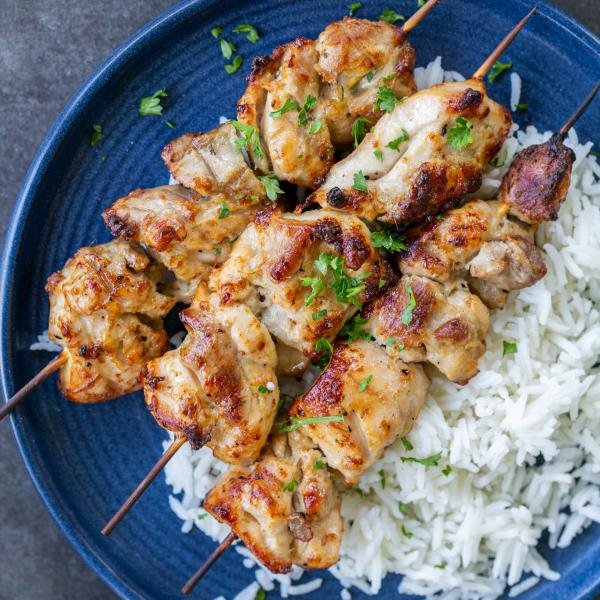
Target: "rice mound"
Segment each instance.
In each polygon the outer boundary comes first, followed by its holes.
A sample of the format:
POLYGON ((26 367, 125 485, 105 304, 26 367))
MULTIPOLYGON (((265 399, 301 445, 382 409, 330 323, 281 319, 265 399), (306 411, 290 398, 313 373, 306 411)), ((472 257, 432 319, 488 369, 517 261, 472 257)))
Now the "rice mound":
MULTIPOLYGON (((360 488, 343 494, 342 510, 345 526, 341 560, 330 571, 342 583, 341 599, 349 600, 351 587, 376 595, 387 572, 403 574, 399 592, 446 599, 493 599, 504 593, 508 585, 512 597, 534 586, 542 578, 559 579, 535 548, 546 531, 550 548, 564 548, 593 521, 600 522, 600 369, 594 366, 600 353, 600 166, 589 153, 592 143, 580 144, 573 129, 565 142, 577 153, 570 190, 557 221, 540 226, 536 242, 544 251, 549 273, 535 285, 512 295, 505 309, 492 312, 491 328, 486 340, 488 350, 480 362, 480 373, 465 386, 457 386, 430 370, 432 385, 427 402, 408 438, 410 451, 400 439, 386 450, 384 457, 361 477, 360 488), (403 456, 424 457, 442 451, 438 466, 429 467, 399 460, 403 456), (502 356, 504 341, 517 342, 517 353, 502 356)), ((165 469, 167 483, 173 487, 168 504, 182 521, 184 533, 196 526, 214 540, 222 540, 229 531, 201 509, 202 499, 227 466, 214 459, 207 448, 193 453, 186 444, 165 469)), ((260 586, 269 592, 279 583, 281 597, 315 591, 321 584, 320 577, 301 584, 302 570, 296 567, 289 575, 274 575, 262 568, 242 545, 235 546, 247 568, 256 568, 256 581, 239 593, 235 600, 253 599, 260 586)), ((531 126, 522 132, 515 125, 500 155, 505 164, 487 171, 479 197, 492 197, 516 152, 550 137, 531 126)), ((443 71, 440 58, 415 72, 419 88, 462 77, 457 73, 443 71)), ((518 103, 521 79, 513 78, 512 104, 518 103)))

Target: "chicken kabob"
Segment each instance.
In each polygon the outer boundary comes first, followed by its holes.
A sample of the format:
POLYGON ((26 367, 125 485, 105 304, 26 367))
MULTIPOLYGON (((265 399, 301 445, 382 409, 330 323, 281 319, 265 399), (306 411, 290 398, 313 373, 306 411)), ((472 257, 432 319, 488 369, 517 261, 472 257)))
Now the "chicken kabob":
MULTIPOLYGON (((365 238, 366 226, 354 216, 352 221, 342 221, 342 211, 321 213, 315 210, 297 218, 300 225, 305 218, 305 226, 312 222, 315 231, 301 227, 295 229, 289 227, 294 221, 292 215, 278 215, 267 211, 260 214, 253 225, 248 227, 237 241, 230 256, 212 279, 211 288, 221 290, 221 302, 226 304, 232 301, 245 303, 266 325, 272 335, 279 339, 278 357, 285 357, 290 369, 281 368, 280 372, 302 372, 308 359, 320 354, 335 337, 345 322, 353 316, 357 308, 346 309, 318 308, 314 313, 325 310, 328 317, 317 328, 310 320, 312 311, 302 310, 302 298, 312 301, 310 295, 304 296, 297 293, 298 284, 311 287, 311 295, 316 298, 324 285, 322 277, 330 265, 339 289, 337 300, 355 306, 380 293, 379 280, 385 282, 392 281, 388 276, 376 278, 377 286, 354 277, 352 282, 344 275, 345 260, 352 270, 356 270, 372 252, 374 242, 346 243, 337 239, 345 227, 361 232, 358 238, 365 238), (332 241, 338 254, 348 254, 330 264, 312 265, 309 242, 332 241), (277 225, 278 219, 283 219, 282 227, 277 225), (274 226, 269 228, 263 226, 273 222, 274 226), (360 301, 358 294, 367 293, 360 301), (267 230, 268 236, 260 235, 267 230), (347 296, 348 291, 356 295, 347 296)), ((163 368, 159 374, 164 405, 170 407, 171 414, 167 420, 156 411, 152 411, 159 423, 173 430, 175 423, 185 421, 186 428, 180 425, 178 435, 167 452, 159 460, 103 529, 103 533, 110 534, 187 437, 191 421, 198 420, 198 412, 189 407, 185 409, 191 417, 182 414, 182 408, 170 388, 170 378, 163 368)), ((523 19, 484 62, 482 77, 524 24, 523 19)), ((157 386, 152 372, 155 365, 151 362, 145 392, 146 400, 150 408, 158 406, 155 399, 157 386)), ((487 152, 491 158, 497 153, 509 131, 506 127, 496 137, 490 133, 487 152)), ((198 403, 201 394, 185 394, 198 403)), ((372 275, 382 272, 382 266, 369 271, 372 275)), ((435 295, 440 296, 441 291, 435 290, 435 295)))
MULTIPOLYGON (((275 430, 289 431, 287 446, 278 432, 273 435, 259 462, 251 467, 229 469, 207 495, 203 507, 214 517, 233 529, 181 590, 188 594, 216 560, 239 537, 264 566, 276 573, 289 571, 293 563, 305 568, 328 568, 338 560, 343 525, 339 515, 340 496, 325 472, 326 466, 342 475, 346 485, 356 485, 361 474, 379 458, 387 445, 410 430, 425 401, 429 381, 419 365, 411 364, 417 354, 436 340, 450 360, 456 381, 475 374, 472 365, 473 339, 468 316, 473 314, 468 295, 462 297, 462 307, 451 301, 447 302, 462 316, 441 323, 430 297, 413 290, 426 282, 435 287, 441 285, 421 276, 405 275, 362 312, 361 330, 352 331, 346 344, 337 342, 328 366, 309 391, 293 403, 286 421, 275 424, 275 430), (424 334, 418 342, 419 333, 433 330, 433 335, 424 334)), ((548 142, 529 147, 516 156, 500 187, 503 208, 489 201, 496 215, 512 211, 533 228, 543 220, 554 220, 568 190, 574 155, 563 143, 565 135, 590 104, 600 87, 596 86, 568 120, 548 142)), ((420 249, 416 240, 405 255, 410 255, 409 272, 420 266, 455 264, 445 270, 453 275, 442 279, 446 287, 468 272, 467 258, 459 255, 461 243, 454 247, 452 240, 465 239, 469 248, 472 234, 479 237, 486 228, 478 221, 460 220, 462 208, 445 215, 442 223, 453 223, 436 237, 427 234, 420 249), (446 262, 444 248, 451 258, 446 262)), ((504 292, 531 286, 540 277, 524 278, 520 268, 503 269, 503 279, 490 282, 504 292)), ((491 240, 507 240, 492 233, 475 251, 470 251, 471 260, 491 240)), ((440 269, 434 275, 440 280, 440 269)))

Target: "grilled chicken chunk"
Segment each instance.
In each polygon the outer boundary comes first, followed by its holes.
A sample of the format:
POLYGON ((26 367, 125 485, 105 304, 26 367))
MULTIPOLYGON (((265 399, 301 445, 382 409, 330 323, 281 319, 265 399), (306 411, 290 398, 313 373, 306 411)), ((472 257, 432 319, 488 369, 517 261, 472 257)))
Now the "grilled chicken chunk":
POLYGON ((238 201, 239 197, 248 198, 255 196, 257 200, 264 200, 265 194, 264 187, 247 164, 238 144, 236 131, 231 124, 226 123, 206 133, 187 133, 169 143, 162 151, 162 157, 173 178, 184 186, 206 196, 222 194, 228 197, 230 201, 238 201))
POLYGON ((392 287, 382 296, 365 308, 364 315, 369 319, 365 327, 380 344, 386 344, 388 352, 407 362, 429 362, 435 366, 449 379, 457 383, 464 384, 478 372, 478 360, 485 351, 484 339, 489 327, 489 311, 477 296, 469 292, 465 282, 458 282, 449 286, 444 286, 424 277, 414 276, 403 276, 397 284, 392 287))
POLYGON ((354 152, 332 168, 324 184, 309 197, 309 201, 356 214, 364 218, 398 224, 411 223, 436 214, 444 207, 455 203, 466 194, 476 191, 480 186, 482 173, 489 160, 497 154, 509 131, 511 120, 509 111, 488 97, 483 83, 479 79, 440 84, 418 92, 397 105, 391 112, 383 116, 354 152), (455 140, 456 127, 464 134, 463 142, 470 139, 469 143, 458 148, 452 145, 451 140, 455 140))
POLYGON ((344 323, 358 310, 358 306, 379 294, 379 280, 392 281, 394 276, 387 263, 372 245, 368 228, 356 217, 330 211, 311 211, 301 215, 283 214, 275 206, 260 210, 253 224, 249 225, 237 241, 228 260, 211 276, 210 287, 219 295, 223 308, 232 303, 243 302, 249 306, 273 336, 284 344, 301 352, 310 357, 316 357, 315 342, 321 338, 333 340, 344 323), (338 266, 335 275, 331 260, 338 266))
POLYGON ((344 17, 341 21, 330 24, 319 36, 316 45, 318 59, 316 69, 322 81, 319 100, 323 107, 332 142, 337 147, 349 146, 353 141, 352 125, 357 118, 364 117, 373 126, 384 113, 374 107, 379 88, 384 84, 392 89, 398 98, 414 94, 416 90, 413 74, 415 59, 415 52, 402 29, 386 22, 344 17))
POLYGON ((328 568, 338 561, 343 524, 340 514, 340 497, 333 485, 321 453, 313 447, 309 440, 297 432, 292 432, 288 435, 274 435, 258 462, 249 467, 234 466, 229 469, 205 498, 203 508, 220 521, 227 524, 262 563, 274 573, 285 573, 290 571, 293 564, 306 568, 328 568))
POLYGON ((174 273, 177 279, 184 282, 195 282, 206 279, 210 270, 223 262, 228 256, 233 242, 254 218, 259 205, 258 197, 239 194, 234 200, 222 195, 203 197, 179 184, 143 190, 137 190, 119 200, 103 213, 104 220, 112 234, 126 240, 143 244, 152 256, 174 273))
POLYGON ((67 352, 68 360, 60 371, 59 383, 62 394, 72 401, 83 403, 94 403, 114 398, 141 388, 140 374, 145 363, 169 349, 168 337, 163 327, 162 318, 174 305, 174 300, 159 293, 156 286, 162 272, 141 250, 123 241, 117 240, 109 243, 79 249, 63 268, 49 277, 46 286, 50 301, 49 338, 67 352))
POLYGON ((143 379, 146 403, 157 422, 168 430, 184 434, 194 449, 208 444, 217 458, 233 464, 250 464, 257 459, 270 431, 275 416, 279 398, 275 368, 277 360, 274 344, 268 332, 245 305, 232 303, 221 307, 216 296, 209 296, 204 287, 200 285, 192 306, 182 311, 180 317, 188 333, 181 346, 148 363, 143 379))
POLYGON ((340 472, 348 485, 355 485, 363 472, 382 456, 384 449, 398 437, 405 435, 409 432, 425 401, 430 383, 421 366, 414 364, 407 364, 386 352, 385 346, 363 340, 359 340, 349 344, 337 343, 329 364, 308 392, 298 399, 289 412, 297 418, 340 416, 345 420, 315 423, 302 426, 303 433, 307 434, 324 454, 329 465, 340 472))

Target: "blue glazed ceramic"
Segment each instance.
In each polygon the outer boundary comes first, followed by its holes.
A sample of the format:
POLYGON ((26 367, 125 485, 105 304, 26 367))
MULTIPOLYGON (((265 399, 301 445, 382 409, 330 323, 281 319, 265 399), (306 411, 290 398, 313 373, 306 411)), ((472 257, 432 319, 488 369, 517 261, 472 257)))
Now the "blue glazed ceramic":
MULTIPOLYGON (((326 24, 346 14, 346 0, 326 2, 262 0, 246 4, 235 0, 197 0, 179 4, 139 32, 109 58, 73 97, 57 119, 34 160, 21 190, 7 235, 2 262, 1 297, 1 375, 5 397, 33 376, 50 357, 44 353, 31 353, 27 348, 47 326, 47 303, 43 282, 80 246, 110 239, 99 214, 113 201, 133 189, 161 184, 169 178, 159 156, 166 141, 188 130, 202 131, 217 125, 219 115, 233 116, 236 99, 241 95, 252 55, 266 52, 298 35, 314 37, 326 24), (226 74, 217 41, 210 35, 210 28, 219 25, 228 33, 239 23, 255 23, 263 37, 253 46, 241 36, 232 36, 244 56, 244 66, 234 77, 226 74), (164 118, 137 116, 138 101, 161 87, 169 90, 164 118), (90 124, 102 123, 106 139, 90 148, 90 124), (168 128, 163 119, 173 121, 175 129, 168 128)), ((198 531, 183 536, 178 520, 167 506, 168 489, 161 476, 109 540, 98 531, 158 456, 165 433, 154 423, 137 394, 98 406, 75 406, 59 396, 54 381, 48 381, 25 401, 12 418, 16 439, 37 489, 60 528, 93 569, 123 598, 178 599, 181 585, 215 546, 198 531)), ((539 10, 505 55, 523 77, 522 101, 529 103, 530 110, 517 116, 523 124, 533 123, 539 128, 556 129, 599 78, 600 42, 578 24, 551 7, 538 2, 539 10)), ((422 66, 441 53, 446 67, 470 74, 494 45, 532 6, 524 0, 445 0, 410 37, 422 66)), ((600 526, 589 528, 568 550, 542 551, 563 577, 558 583, 543 582, 522 597, 530 599, 590 599, 600 592, 600 526)), ((197 588, 194 598, 231 597, 253 579, 253 573, 243 568, 238 554, 230 551, 197 588)), ((359 15, 374 18, 390 5, 406 15, 416 10, 416 0, 368 0, 359 15)), ((596 102, 577 126, 581 139, 597 141, 600 102, 596 102)), ((490 87, 491 96, 508 103, 509 80, 506 76, 490 87)), ((325 584, 318 593, 319 598, 338 598, 338 585, 325 573, 325 584)), ((396 598, 398 577, 389 577, 379 597, 396 598)))

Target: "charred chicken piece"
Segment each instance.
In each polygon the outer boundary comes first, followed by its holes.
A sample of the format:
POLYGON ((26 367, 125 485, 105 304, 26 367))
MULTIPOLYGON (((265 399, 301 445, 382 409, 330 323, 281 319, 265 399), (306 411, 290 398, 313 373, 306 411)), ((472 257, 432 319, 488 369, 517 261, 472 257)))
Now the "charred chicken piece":
POLYGON ((296 432, 274 435, 257 463, 249 467, 233 466, 205 497, 204 509, 232 529, 263 565, 275 573, 289 573, 293 564, 306 568, 328 568, 338 561, 343 525, 340 513, 340 497, 333 485, 322 454, 314 448, 308 439, 296 432))
POLYGON ((183 310, 180 316, 188 334, 181 346, 149 362, 143 378, 145 399, 150 411, 161 426, 171 431, 184 434, 194 449, 208 445, 218 459, 234 464, 250 464, 257 459, 270 431, 275 416, 279 398, 275 368, 277 360, 274 345, 268 332, 245 305, 238 304, 220 305, 216 296, 210 296, 201 284, 191 307, 183 310))
POLYGON ((117 240, 108 243, 79 249, 63 268, 49 277, 46 286, 50 301, 49 338, 67 352, 68 360, 60 371, 59 385, 63 395, 74 402, 93 403, 111 399, 131 392, 140 388, 140 374, 146 362, 166 351, 169 346, 168 337, 163 327, 162 318, 174 305, 174 300, 158 292, 156 285, 162 276, 162 269, 156 265, 139 249, 123 241, 117 240))
POLYGON ((482 173, 489 160, 497 154, 507 136, 511 123, 510 111, 488 98, 483 82, 472 79, 461 82, 448 82, 418 92, 395 106, 392 111, 382 117, 356 150, 332 168, 324 184, 309 197, 308 201, 356 214, 367 219, 399 224, 411 223, 434 215, 480 187, 482 173))
POLYGON ((333 340, 345 322, 357 311, 359 306, 379 295, 379 280, 392 281, 395 277, 387 262, 372 245, 368 228, 359 218, 338 212, 318 210, 299 215, 285 214, 275 207, 260 210, 255 222, 247 227, 236 243, 228 260, 211 276, 210 285, 220 298, 222 307, 241 302, 249 306, 269 331, 277 340, 309 357, 317 358, 315 343, 320 339, 333 340))

